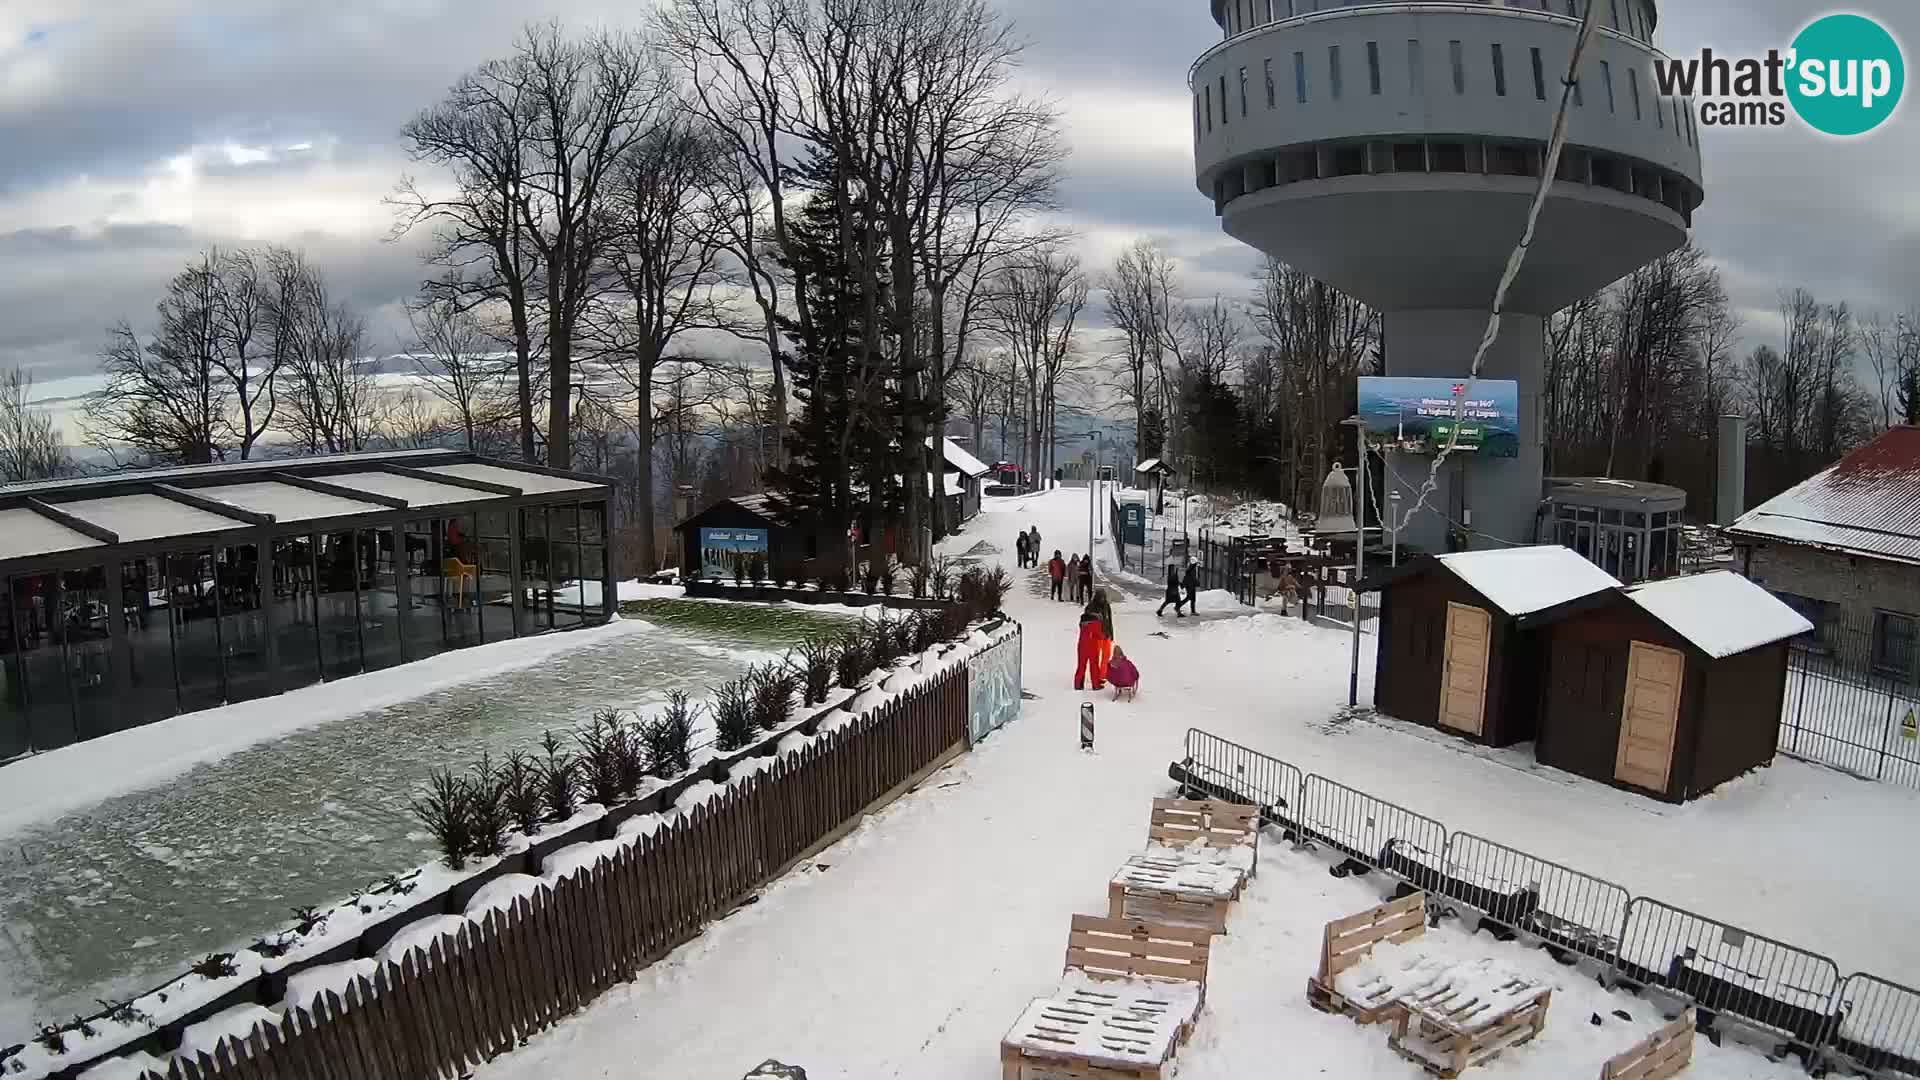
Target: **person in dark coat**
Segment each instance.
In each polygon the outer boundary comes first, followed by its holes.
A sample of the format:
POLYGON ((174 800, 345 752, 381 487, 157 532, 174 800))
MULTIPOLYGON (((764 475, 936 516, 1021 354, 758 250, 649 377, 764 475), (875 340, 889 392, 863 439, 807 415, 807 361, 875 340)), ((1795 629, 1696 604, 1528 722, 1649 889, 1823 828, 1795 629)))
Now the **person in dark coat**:
POLYGON ((1079 583, 1080 556, 1076 554, 1069 559, 1067 570, 1067 579, 1069 583, 1070 599, 1074 602, 1082 602, 1083 598, 1081 594, 1079 583))
POLYGON ((1093 586, 1092 557, 1090 553, 1081 559, 1076 580, 1076 586, 1080 596, 1083 600, 1091 597, 1093 586))
POLYGON ((1166 578, 1165 595, 1162 603, 1156 611, 1156 617, 1163 615, 1165 607, 1170 604, 1175 607, 1177 617, 1184 617, 1183 607, 1185 602, 1178 570, 1171 563, 1166 566, 1166 578))
POLYGON ((1028 563, 1028 539, 1025 531, 1016 535, 1017 568, 1025 568, 1028 563))
POLYGON ((1187 604, 1190 609, 1197 614, 1197 603, 1198 581, 1197 564, 1189 561, 1186 567, 1184 578, 1184 586, 1187 597, 1187 604))

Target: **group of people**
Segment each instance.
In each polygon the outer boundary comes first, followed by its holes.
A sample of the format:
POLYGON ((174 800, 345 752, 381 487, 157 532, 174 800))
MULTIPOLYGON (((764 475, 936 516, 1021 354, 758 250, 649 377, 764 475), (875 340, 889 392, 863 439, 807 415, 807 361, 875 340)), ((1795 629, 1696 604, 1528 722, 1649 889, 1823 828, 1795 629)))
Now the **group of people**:
POLYGON ((1053 601, 1063 600, 1063 590, 1072 602, 1078 603, 1091 600, 1093 593, 1091 555, 1083 556, 1076 554, 1069 560, 1063 561, 1060 550, 1055 549, 1047 567, 1051 584, 1050 594, 1053 601))
POLYGON ((1036 525, 1028 530, 1018 533, 1016 539, 1017 567, 1022 568, 1035 567, 1039 566, 1041 535, 1036 525))
POLYGON ((1178 567, 1171 563, 1166 566, 1165 599, 1156 611, 1156 616, 1161 616, 1168 605, 1174 606, 1177 617, 1184 617, 1183 607, 1190 608, 1197 612, 1198 572, 1196 563, 1188 560, 1183 577, 1178 567))
POLYGON ((1096 590, 1089 588, 1089 597, 1081 614, 1074 684, 1075 691, 1084 690, 1089 676, 1094 690, 1102 690, 1111 682, 1117 697, 1123 694, 1131 696, 1137 688, 1139 677, 1138 669, 1115 642, 1111 603, 1104 589, 1096 590))

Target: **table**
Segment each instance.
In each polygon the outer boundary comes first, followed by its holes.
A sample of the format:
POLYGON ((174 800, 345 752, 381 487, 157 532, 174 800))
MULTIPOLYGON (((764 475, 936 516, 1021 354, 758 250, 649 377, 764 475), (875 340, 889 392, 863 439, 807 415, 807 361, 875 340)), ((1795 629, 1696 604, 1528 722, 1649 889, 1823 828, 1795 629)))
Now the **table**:
POLYGON ((1174 925, 1199 927, 1224 934, 1227 907, 1239 896, 1245 882, 1245 870, 1228 862, 1187 860, 1164 855, 1140 854, 1129 857, 1109 880, 1110 918, 1140 919, 1174 925))

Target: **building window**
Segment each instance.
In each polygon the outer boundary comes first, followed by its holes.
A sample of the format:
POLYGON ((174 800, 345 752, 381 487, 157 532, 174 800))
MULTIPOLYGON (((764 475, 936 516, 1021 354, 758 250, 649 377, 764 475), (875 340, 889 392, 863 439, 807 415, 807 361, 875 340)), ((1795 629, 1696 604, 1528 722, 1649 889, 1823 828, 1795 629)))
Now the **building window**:
POLYGON ((1617 32, 1620 28, 1619 0, 1610 0, 1610 10, 1611 26, 1617 32))
POLYGON ((1247 5, 1246 0, 1237 0, 1237 4, 1240 30, 1244 32, 1247 28, 1248 24, 1247 5))
POLYGON ((1229 109, 1226 79, 1223 72, 1218 78, 1218 93, 1220 100, 1220 117, 1223 127, 1229 122, 1229 109))
POLYGON ((1629 68, 1629 74, 1630 94, 1634 108, 1635 121, 1643 120, 1642 106, 1638 83, 1636 68, 1629 68))
POLYGON ((1779 590, 1770 590, 1777 599, 1813 624, 1813 630, 1790 641, 1794 647, 1819 651, 1826 651, 1825 639, 1828 614, 1831 606, 1829 602, 1779 590))
POLYGON ((1308 99, 1307 74, 1305 61, 1303 52, 1295 52, 1293 57, 1294 61, 1297 103, 1305 104, 1308 99))
POLYGON ((1370 40, 1366 46, 1369 76, 1370 93, 1375 96, 1381 95, 1381 76, 1378 43, 1370 40))
POLYGON ((1272 63, 1270 58, 1263 61, 1267 107, 1272 110, 1276 104, 1276 92, 1272 69, 1272 63))
POLYGON ((1449 46, 1453 86, 1456 94, 1465 94, 1465 74, 1462 42, 1458 40, 1451 40, 1449 46))
POLYGON ((1419 97, 1424 96, 1424 79, 1422 49, 1419 39, 1409 39, 1407 43, 1409 92, 1412 96, 1419 97))
POLYGON ((1340 45, 1330 45, 1328 51, 1330 82, 1330 96, 1337 101, 1342 95, 1342 74, 1340 60, 1340 45))
POLYGON ((1196 97, 1193 102, 1194 108, 1193 114, 1196 140, 1201 136, 1203 130, 1200 99, 1196 97))
POLYGON ((1872 665, 1875 673, 1896 678, 1905 681, 1911 679, 1914 669, 1914 652, 1916 625, 1914 616, 1890 611, 1875 611, 1874 616, 1872 647, 1872 665))
POLYGON ((1239 70, 1239 98, 1243 117, 1248 116, 1248 98, 1247 91, 1248 79, 1247 70, 1243 65, 1239 70))
POLYGON ((1507 93, 1504 68, 1503 45, 1495 42, 1491 47, 1494 84, 1496 96, 1504 97, 1507 93))
POLYGON ((1206 130, 1210 132, 1213 128, 1213 116, 1211 100, 1211 85, 1209 84, 1203 87, 1203 98, 1206 121, 1206 130))
POLYGON ((1543 57, 1540 49, 1534 47, 1531 51, 1531 65, 1533 81, 1537 100, 1546 101, 1546 89, 1544 75, 1543 57))
POLYGON ((1607 99, 1608 108, 1610 115, 1616 111, 1616 101, 1609 63, 1603 60, 1599 64, 1607 99))
POLYGON ((1264 22, 1271 24, 1274 20, 1274 5, 1273 0, 1264 0, 1264 22))

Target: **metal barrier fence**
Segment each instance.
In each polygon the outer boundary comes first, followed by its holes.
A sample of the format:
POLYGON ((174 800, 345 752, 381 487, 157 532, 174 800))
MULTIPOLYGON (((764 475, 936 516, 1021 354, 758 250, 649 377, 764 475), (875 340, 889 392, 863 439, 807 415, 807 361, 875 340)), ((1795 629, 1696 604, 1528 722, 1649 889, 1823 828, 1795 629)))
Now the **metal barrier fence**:
POLYGON ((1848 977, 1840 993, 1840 1016, 1830 1041, 1830 1058, 1837 1063, 1862 1071, 1877 1070, 1876 1075, 1920 1077, 1920 991, 1861 972, 1848 977))
POLYGON ((1780 722, 1779 745, 1782 752, 1837 767, 1865 777, 1920 788, 1920 735, 1908 736, 1907 716, 1920 716, 1920 686, 1915 685, 1915 659, 1909 650, 1878 636, 1872 619, 1846 621, 1830 612, 1815 619, 1817 630, 1796 641, 1789 654, 1789 669, 1780 722))
POLYGON ((1301 840, 1322 842, 1354 861, 1478 911, 1487 919, 1529 935, 1550 951, 1579 954, 1606 966, 1616 980, 1635 988, 1654 987, 1695 1003, 1704 1027, 1721 1019, 1772 1035, 1800 1056, 1809 1071, 1837 1065, 1865 1071, 1876 1077, 1920 1079, 1920 991, 1861 971, 1842 979, 1837 965, 1826 956, 1646 897, 1634 897, 1622 886, 1469 833, 1451 833, 1438 821, 1198 729, 1188 729, 1185 760, 1168 771, 1188 792, 1262 806, 1266 815, 1301 840), (1274 813, 1292 803, 1298 815, 1274 813))

